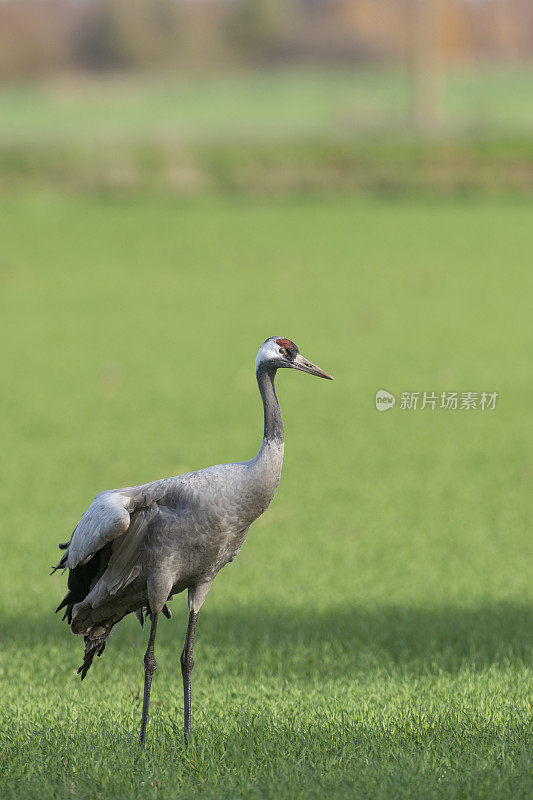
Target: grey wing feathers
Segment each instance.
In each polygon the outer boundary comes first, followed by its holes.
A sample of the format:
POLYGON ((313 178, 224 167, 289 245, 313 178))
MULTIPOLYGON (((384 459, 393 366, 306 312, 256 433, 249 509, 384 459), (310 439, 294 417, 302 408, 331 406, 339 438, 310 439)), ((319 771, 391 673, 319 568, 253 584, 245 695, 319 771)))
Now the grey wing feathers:
POLYGON ((101 548, 108 542, 126 532, 130 523, 130 515, 125 506, 125 497, 118 492, 110 490, 99 493, 95 498, 89 508, 85 511, 73 532, 68 550, 67 566, 71 569, 89 560, 95 552, 101 548))
POLYGON ((95 553, 109 542, 124 534, 130 527, 130 514, 139 509, 146 508, 156 501, 164 494, 167 479, 131 488, 103 491, 97 495, 87 510, 82 516, 73 533, 68 548, 66 566, 72 569, 87 562, 95 553))

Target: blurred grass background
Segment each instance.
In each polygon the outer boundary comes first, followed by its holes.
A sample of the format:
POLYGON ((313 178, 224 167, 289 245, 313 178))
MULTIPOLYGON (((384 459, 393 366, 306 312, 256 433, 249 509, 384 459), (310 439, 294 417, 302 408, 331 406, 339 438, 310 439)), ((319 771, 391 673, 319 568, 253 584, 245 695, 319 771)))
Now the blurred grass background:
POLYGON ((412 90, 408 72, 384 68, 292 67, 279 71, 232 73, 214 77, 184 77, 164 75, 114 76, 104 81, 86 75, 50 80, 46 83, 0 87, 0 190, 54 186, 58 189, 128 193, 159 192, 185 196, 228 191, 250 194, 290 194, 304 191, 396 194, 529 193, 533 185, 533 132, 532 72, 530 68, 488 66, 451 71, 442 92, 443 125, 429 127, 422 136, 411 120, 412 90))
POLYGON ((4 797, 460 798, 530 797, 531 653, 531 353, 533 127, 531 10, 522 0, 293 3, 241 2, 20 2, 0 4, 0 304, 2 319, 0 538, 5 565, 0 596, 0 778, 4 797), (294 338, 304 354, 336 376, 334 385, 287 372, 277 379, 287 436, 284 472, 275 502, 253 528, 236 563, 219 575, 200 617, 193 682, 194 737, 189 752, 182 746, 179 656, 186 625, 185 597, 173 602, 174 619, 158 631, 158 660, 146 751, 136 746, 145 636, 133 619, 122 622, 84 686, 75 678, 82 645, 52 613, 63 594, 64 578, 47 576, 57 551, 96 492, 255 454, 263 420, 252 368, 257 346, 273 333, 294 338), (495 411, 393 411, 377 414, 373 396, 380 387, 393 391, 497 391, 495 411))

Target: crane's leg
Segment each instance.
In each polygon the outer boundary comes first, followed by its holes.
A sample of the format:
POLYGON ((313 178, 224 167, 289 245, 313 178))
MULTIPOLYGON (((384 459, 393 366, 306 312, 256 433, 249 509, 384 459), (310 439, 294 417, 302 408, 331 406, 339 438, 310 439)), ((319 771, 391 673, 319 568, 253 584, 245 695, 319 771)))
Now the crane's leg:
POLYGON ((190 611, 187 632, 184 647, 180 659, 183 680, 184 698, 184 729, 185 743, 187 744, 187 738, 191 731, 191 675, 194 665, 193 652, 193 648, 198 612, 190 611))
POLYGON ((141 723, 140 740, 141 744, 144 743, 148 714, 151 687, 153 675, 157 667, 157 664, 154 653, 154 646, 159 612, 153 612, 152 615, 150 632, 148 644, 144 659, 145 674, 144 685, 144 693, 142 715, 141 723))

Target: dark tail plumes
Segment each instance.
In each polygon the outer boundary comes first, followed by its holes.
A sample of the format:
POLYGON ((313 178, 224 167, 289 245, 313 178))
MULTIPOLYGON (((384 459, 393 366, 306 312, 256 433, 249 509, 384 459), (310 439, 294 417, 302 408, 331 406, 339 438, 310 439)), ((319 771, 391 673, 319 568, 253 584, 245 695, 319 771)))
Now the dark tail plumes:
MULTIPOLYGON (((72 611, 75 604, 83 601, 89 592, 98 573, 102 563, 102 559, 109 559, 111 551, 111 545, 109 544, 98 550, 85 564, 80 564, 74 568, 69 570, 68 585, 68 592, 56 609, 56 613, 63 608, 66 609, 62 620, 66 618, 71 625, 72 621, 72 611)), ((52 571, 52 575, 58 568, 67 569, 68 552, 65 552, 56 567, 52 571)), ((59 545, 60 549, 66 550, 71 542, 59 545)))
POLYGON ((101 634, 96 636, 90 634, 84 637, 85 647, 85 652, 83 662, 78 669, 77 672, 81 676, 81 680, 83 681, 93 661, 95 654, 99 657, 102 655, 105 649, 107 639, 111 631, 112 627, 110 627, 101 634))
MULTIPOLYGON (((56 613, 64 608, 65 610, 63 617, 71 626, 73 619, 73 609, 75 605, 82 602, 87 596, 98 577, 100 569, 104 570, 111 553, 111 547, 110 543, 95 552, 89 560, 69 570, 68 589, 67 593, 57 608, 56 613)), ((93 661, 95 655, 101 656, 104 651, 107 639, 113 627, 114 622, 107 622, 92 628, 84 637, 85 651, 82 665, 78 668, 78 674, 84 679, 93 661)), ((70 542, 59 545, 60 549, 65 551, 56 567, 52 570, 52 574, 58 569, 66 569, 70 542)))
MULTIPOLYGON (((65 608, 63 617, 72 627, 74 606, 83 602, 107 566, 112 550, 112 544, 108 543, 92 555, 89 560, 69 570, 67 593, 56 609, 56 613, 65 608)), ((85 650, 83 662, 77 671, 83 681, 95 657, 102 655, 106 646, 107 639, 113 627, 125 613, 120 616, 115 615, 113 620, 106 620, 95 623, 86 621, 87 609, 78 609, 74 623, 74 633, 84 633, 85 650)), ((151 609, 145 605, 136 609, 131 607, 142 627, 146 617, 151 617, 151 609)), ((68 549, 70 542, 58 545, 64 552, 59 562, 52 572, 58 569, 67 569, 68 549)), ((161 610, 166 618, 171 618, 171 611, 166 603, 161 610)))

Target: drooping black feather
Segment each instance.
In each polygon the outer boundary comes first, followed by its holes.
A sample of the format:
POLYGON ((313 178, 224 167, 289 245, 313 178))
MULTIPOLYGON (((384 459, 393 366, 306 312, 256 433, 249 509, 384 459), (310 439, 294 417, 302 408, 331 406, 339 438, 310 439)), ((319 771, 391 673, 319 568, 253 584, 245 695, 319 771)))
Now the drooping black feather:
MULTIPOLYGON (((109 543, 95 553, 85 564, 81 564, 70 570, 67 584, 68 592, 56 609, 56 613, 66 606, 66 611, 63 619, 67 618, 69 625, 72 621, 72 609, 75 604, 83 601, 91 589, 93 582, 99 571, 102 563, 102 558, 109 557, 110 551, 110 544, 109 543)), ((65 553, 58 565, 66 567, 67 553, 65 553)))
POLYGON ((103 654, 106 646, 106 640, 112 628, 108 628, 110 629, 100 637, 92 639, 88 636, 84 636, 85 648, 85 652, 82 665, 78 668, 77 673, 81 675, 81 680, 83 681, 93 661, 95 654, 99 657, 103 654))
POLYGON ((62 569, 66 569, 68 556, 66 552, 61 558, 57 565, 53 567, 51 572, 50 575, 53 575, 57 570, 62 569))
MULTIPOLYGON (((68 592, 56 609, 56 613, 65 607, 65 612, 62 619, 72 624, 73 609, 76 604, 81 602, 85 599, 101 573, 105 570, 112 551, 112 543, 108 543, 103 547, 94 553, 88 561, 69 570, 69 575, 67 584, 68 592)), ((113 623, 109 623, 107 628, 100 636, 88 635, 84 636, 85 648, 83 662, 77 670, 83 682, 95 656, 101 656, 105 649, 107 639, 113 627, 113 623)), ((151 609, 147 606, 141 608, 138 617, 142 627, 144 621, 144 615, 151 617, 151 609)), ((65 552, 60 561, 53 571, 60 568, 67 569, 68 552, 65 552)), ((171 612, 166 603, 162 609, 162 614, 170 620, 171 612)), ((68 548, 70 542, 58 545, 62 549, 68 548)))

